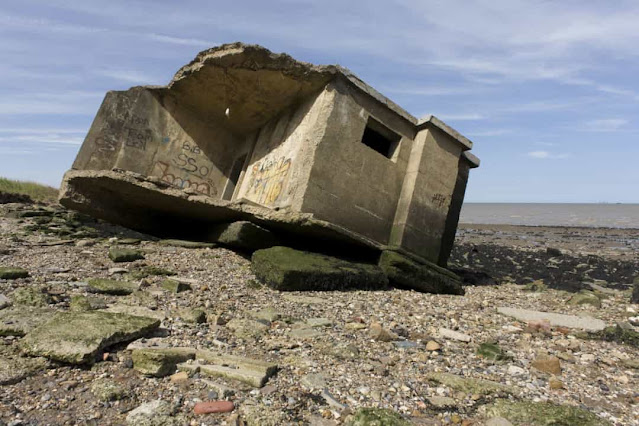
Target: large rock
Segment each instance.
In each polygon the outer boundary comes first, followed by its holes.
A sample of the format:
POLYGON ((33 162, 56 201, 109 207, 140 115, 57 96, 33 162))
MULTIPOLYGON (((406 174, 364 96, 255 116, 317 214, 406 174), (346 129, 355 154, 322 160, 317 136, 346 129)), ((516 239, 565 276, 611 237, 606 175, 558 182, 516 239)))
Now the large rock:
POLYGON ((159 326, 160 321, 155 319, 100 311, 92 311, 88 312, 71 312, 61 313, 32 331, 21 342, 25 351, 29 354, 35 356, 43 356, 53 360, 74 364, 93 363, 100 351, 111 345, 136 339, 147 334, 159 326))
POLYGON ((545 426, 548 425, 567 426, 571 425, 588 426, 599 426, 612 425, 609 422, 584 409, 576 407, 564 405, 559 405, 548 402, 541 402, 499 400, 487 408, 487 413, 489 417, 502 417, 517 425, 545 426))
POLYGON ((409 288, 424 292, 440 294, 454 294, 463 295, 464 293, 460 279, 453 273, 432 263, 425 262, 419 263, 394 251, 384 251, 380 257, 379 261, 379 265, 386 275, 387 275, 391 285, 402 288, 409 288))
POLYGON ((272 232, 266 229, 247 221, 238 221, 228 224, 223 224, 213 227, 210 232, 208 239, 217 243, 234 248, 252 252, 256 250, 268 248, 278 245, 278 239, 272 232))
POLYGON ((579 316, 529 310, 525 309, 505 307, 500 307, 496 310, 501 314, 512 317, 520 321, 540 321, 545 320, 549 321, 552 326, 556 326, 580 329, 588 331, 596 331, 603 330, 606 326, 604 321, 588 316, 579 316))
POLYGON ((44 308, 35 308, 22 306, 6 309, 0 311, 0 336, 22 336, 51 319, 55 313, 54 309, 44 308))
POLYGON ((334 290, 352 288, 378 289, 387 287, 388 280, 380 268, 374 265, 348 261, 320 254, 296 250, 286 247, 279 246, 257 251, 252 255, 252 269, 258 279, 275 289, 286 291, 311 290, 334 290))

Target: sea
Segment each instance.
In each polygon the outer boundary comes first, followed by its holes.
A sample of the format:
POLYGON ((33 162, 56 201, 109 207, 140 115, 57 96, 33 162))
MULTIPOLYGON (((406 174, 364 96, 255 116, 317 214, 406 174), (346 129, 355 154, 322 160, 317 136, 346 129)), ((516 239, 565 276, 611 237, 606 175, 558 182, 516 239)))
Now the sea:
POLYGON ((464 203, 461 212, 460 223, 475 224, 500 224, 538 226, 564 226, 587 227, 625 228, 632 228, 639 229, 639 204, 606 204, 602 203, 594 204, 546 203, 464 203))

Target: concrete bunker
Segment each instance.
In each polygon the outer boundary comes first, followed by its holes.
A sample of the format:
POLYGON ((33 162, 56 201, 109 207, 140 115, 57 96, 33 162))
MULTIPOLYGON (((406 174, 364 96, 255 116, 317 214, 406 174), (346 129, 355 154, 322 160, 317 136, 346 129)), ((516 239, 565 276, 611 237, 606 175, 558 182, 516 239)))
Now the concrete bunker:
POLYGON ((344 254, 376 262, 382 252, 392 251, 418 264, 443 273, 453 242, 470 169, 479 166, 479 160, 469 152, 473 143, 432 115, 420 121, 342 67, 310 65, 259 46, 233 43, 202 51, 192 62, 181 68, 167 86, 145 86, 107 93, 73 165, 65 175, 59 200, 65 206, 154 235, 210 241, 221 234, 212 230, 236 221, 247 221, 275 233, 281 244, 318 252, 344 254))

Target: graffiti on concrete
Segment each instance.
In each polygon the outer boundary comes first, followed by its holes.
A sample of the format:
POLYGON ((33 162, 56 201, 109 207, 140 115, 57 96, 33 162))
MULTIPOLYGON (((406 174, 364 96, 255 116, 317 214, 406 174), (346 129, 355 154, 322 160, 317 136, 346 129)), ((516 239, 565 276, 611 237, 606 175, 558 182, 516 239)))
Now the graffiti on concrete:
POLYGON ((249 196, 253 196, 258 203, 267 205, 276 202, 282 193, 287 181, 290 168, 292 162, 290 158, 281 157, 279 158, 267 158, 253 165, 248 190, 249 196))
POLYGON ((436 207, 441 208, 447 203, 448 197, 443 194, 439 193, 432 195, 432 202, 436 207))
POLYGON ((199 148, 195 143, 181 142, 181 150, 170 161, 159 161, 154 165, 153 174, 160 177, 161 180, 174 186, 184 189, 191 189, 208 196, 215 195, 217 192, 213 185, 207 179, 211 171, 211 166, 199 148))

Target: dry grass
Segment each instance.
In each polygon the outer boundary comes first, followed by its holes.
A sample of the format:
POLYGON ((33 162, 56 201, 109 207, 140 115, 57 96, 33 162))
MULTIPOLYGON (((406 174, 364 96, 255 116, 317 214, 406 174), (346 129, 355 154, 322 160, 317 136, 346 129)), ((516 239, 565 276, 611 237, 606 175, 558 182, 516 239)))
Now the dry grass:
POLYGON ((0 192, 29 195, 28 196, 35 201, 51 203, 57 201, 58 193, 58 189, 48 186, 33 182, 23 181, 19 181, 0 177, 0 192))

